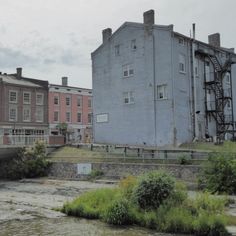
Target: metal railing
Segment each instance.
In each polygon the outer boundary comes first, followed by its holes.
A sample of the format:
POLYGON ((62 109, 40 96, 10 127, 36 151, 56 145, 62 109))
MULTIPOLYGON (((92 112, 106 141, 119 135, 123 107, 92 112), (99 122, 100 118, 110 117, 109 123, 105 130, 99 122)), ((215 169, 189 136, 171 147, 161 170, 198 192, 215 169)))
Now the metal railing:
POLYGON ((4 142, 2 141, 2 143, 8 145, 24 146, 28 146, 35 145, 33 144, 37 141, 44 141, 47 145, 50 137, 47 135, 7 135, 4 137, 0 137, 0 144, 1 144, 1 140, 5 140, 4 141, 4 142))

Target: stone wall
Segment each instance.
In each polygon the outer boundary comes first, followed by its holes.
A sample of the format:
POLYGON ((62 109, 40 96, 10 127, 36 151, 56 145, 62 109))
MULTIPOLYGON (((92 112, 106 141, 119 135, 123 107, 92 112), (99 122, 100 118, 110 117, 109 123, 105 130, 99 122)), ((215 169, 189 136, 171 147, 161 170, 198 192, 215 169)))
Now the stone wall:
MULTIPOLYGON (((139 175, 146 172, 153 170, 164 170, 170 173, 175 177, 182 180, 192 182, 196 181, 197 176, 201 168, 200 166, 194 165, 185 165, 163 164, 146 164, 124 163, 92 163, 92 170, 100 170, 104 172, 104 177, 118 179, 130 175, 139 175)), ((58 163, 53 163, 49 172, 49 176, 52 177, 67 179, 83 179, 87 176, 77 174, 77 164, 60 162, 56 162, 58 163)))

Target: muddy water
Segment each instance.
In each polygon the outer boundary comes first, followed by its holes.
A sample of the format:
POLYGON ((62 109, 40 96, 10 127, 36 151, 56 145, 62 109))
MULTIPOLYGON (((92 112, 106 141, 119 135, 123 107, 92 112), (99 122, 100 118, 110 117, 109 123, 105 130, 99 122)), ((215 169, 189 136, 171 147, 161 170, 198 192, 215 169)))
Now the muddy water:
POLYGON ((113 187, 112 185, 100 184, 87 182, 71 181, 63 181, 43 179, 39 179, 37 180, 26 180, 18 182, 8 182, 0 181, 0 236, 45 236, 49 235, 56 236, 88 236, 143 236, 149 235, 162 236, 170 236, 170 234, 163 234, 137 227, 121 227, 123 228, 112 227, 99 221, 80 219, 66 216, 58 212, 52 210, 53 207, 61 207, 65 201, 70 200, 84 192, 93 189, 108 187, 113 187))

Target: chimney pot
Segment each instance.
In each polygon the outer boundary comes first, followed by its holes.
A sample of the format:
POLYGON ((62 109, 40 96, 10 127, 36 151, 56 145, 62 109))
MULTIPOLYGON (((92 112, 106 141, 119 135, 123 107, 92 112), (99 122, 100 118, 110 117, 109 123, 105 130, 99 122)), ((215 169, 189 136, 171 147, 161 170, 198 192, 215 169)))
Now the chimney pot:
POLYGON ((104 29, 102 32, 103 38, 103 43, 107 42, 112 35, 112 29, 110 28, 106 28, 108 29, 104 29))
POLYGON ((20 79, 22 76, 22 68, 16 68, 16 72, 18 72, 16 74, 18 79, 20 79))
POLYGON ((155 24, 155 14, 154 10, 150 10, 143 13, 143 23, 147 25, 151 25, 150 26, 155 24))
POLYGON ((220 47, 221 45, 220 38, 220 34, 218 33, 214 33, 216 34, 212 34, 208 36, 208 40, 209 44, 215 47, 220 47))
POLYGON ((62 86, 68 86, 68 77, 62 77, 62 86))

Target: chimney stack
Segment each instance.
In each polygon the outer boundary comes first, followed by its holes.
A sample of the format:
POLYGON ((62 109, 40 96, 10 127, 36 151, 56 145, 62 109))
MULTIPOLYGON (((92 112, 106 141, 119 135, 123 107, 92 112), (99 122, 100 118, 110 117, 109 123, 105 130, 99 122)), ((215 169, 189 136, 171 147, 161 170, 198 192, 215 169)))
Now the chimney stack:
POLYGON ((22 76, 22 68, 16 68, 16 73, 17 79, 20 79, 22 76))
POLYGON ((102 32, 103 38, 103 43, 107 42, 112 35, 112 29, 110 28, 106 28, 108 29, 104 29, 102 32))
POLYGON ((220 39, 220 34, 218 33, 214 33, 216 34, 212 34, 208 36, 208 43, 213 46, 216 47, 220 47, 221 46, 220 39))
POLYGON ((147 25, 150 25, 151 26, 155 24, 155 14, 154 10, 150 10, 143 13, 143 23, 147 25))
POLYGON ((62 86, 68 86, 68 77, 62 77, 62 86))

